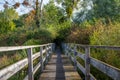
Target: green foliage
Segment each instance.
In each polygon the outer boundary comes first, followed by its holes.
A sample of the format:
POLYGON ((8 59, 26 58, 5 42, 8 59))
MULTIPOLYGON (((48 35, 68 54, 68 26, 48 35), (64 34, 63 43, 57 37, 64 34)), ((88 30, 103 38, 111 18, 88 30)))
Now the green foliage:
POLYGON ((61 20, 64 16, 62 12, 62 9, 58 8, 59 7, 56 7, 53 1, 50 1, 50 3, 46 5, 45 6, 43 10, 45 10, 43 12, 43 16, 41 20, 41 24, 44 25, 42 24, 46 25, 46 23, 51 24, 49 25, 53 24, 57 24, 60 23, 61 20))
POLYGON ((58 36, 58 26, 54 26, 54 24, 50 24, 52 25, 47 25, 48 28, 46 29, 52 34, 50 35, 52 39, 53 39, 57 38, 55 37, 58 36))
POLYGON ((1 23, 0 28, 0 33, 8 33, 6 32, 11 31, 15 29, 15 25, 13 21, 14 19, 15 21, 18 17, 18 13, 16 13, 14 9, 10 8, 5 9, 3 12, 0 12, 0 18, 1 16, 0 21, 0 25, 1 23))
POLYGON ((72 14, 72 19, 74 23, 80 24, 85 21, 88 20, 89 20, 93 19, 95 14, 94 13, 93 11, 95 10, 91 8, 93 8, 93 4, 92 0, 80 0, 76 9, 75 10, 73 16, 72 14))
POLYGON ((118 21, 119 23, 120 19, 120 8, 119 10, 120 4, 120 0, 80 0, 79 4, 78 9, 75 13, 74 15, 73 13, 73 18, 72 16, 74 22, 79 24, 85 21, 86 20, 91 20, 95 18, 98 19, 103 19, 103 21, 106 25, 109 21, 110 20, 114 21, 112 22, 118 21))
MULTIPOLYGON (((104 45, 115 46, 119 46, 120 44, 120 40, 119 42, 120 36, 120 23, 112 23, 108 22, 110 23, 106 25, 101 22, 103 21, 99 21, 94 25, 94 27, 95 25, 94 30, 91 36, 90 37, 90 44, 95 45, 104 45)), ((107 63, 118 68, 120 68, 120 64, 119 63, 120 61, 119 56, 120 58, 119 51, 110 50, 98 49, 92 49, 91 52, 91 56, 102 61, 107 63)), ((94 75, 99 78, 99 77, 103 76, 102 77, 101 79, 110 80, 110 78, 109 78, 104 75, 99 73, 98 75, 94 75)), ((97 70, 93 68, 92 71, 93 74, 95 74, 99 72, 98 70, 97 72, 97 70)))
POLYGON ((3 11, 5 12, 2 12, 3 16, 0 16, 7 20, 9 21, 13 20, 17 20, 19 17, 17 12, 12 8, 8 8, 3 11))
POLYGON ((85 29, 77 27, 74 27, 71 31, 69 35, 66 37, 66 41, 70 43, 74 43, 85 44, 89 44, 90 42, 89 37, 91 34, 91 28, 85 28, 85 29))
POLYGON ((90 40, 91 38, 90 42, 91 40, 91 44, 98 45, 120 45, 120 40, 119 42, 120 37, 119 33, 120 35, 120 24, 118 23, 113 24, 113 23, 106 25, 105 25, 100 22, 99 21, 97 25, 96 23, 96 28, 93 33, 93 36, 92 34, 90 40))
MULTIPOLYGON (((32 11, 28 14, 22 15, 18 20, 18 14, 11 8, 7 8, 2 12, 0 12, 0 17, 1 15, 0 22, 0 46, 6 46, 25 45, 38 45, 40 44, 52 42, 56 40, 60 43, 60 42, 64 41, 74 43, 98 45, 112 45, 119 46, 120 44, 120 22, 119 24, 120 18, 120 9, 119 11, 120 4, 119 0, 97 0, 93 1, 89 0, 56 0, 59 5, 60 3, 62 7, 59 7, 55 5, 53 0, 49 0, 51 2, 44 6, 42 12, 43 12, 42 16, 40 20, 41 21, 40 28, 35 27, 35 20, 34 15, 35 17, 35 11, 32 11), (72 15, 73 11, 77 6, 78 2, 80 2, 79 10, 80 8, 81 10, 76 13, 74 18, 73 19, 73 23, 69 20, 72 15), (91 6, 91 9, 87 9, 90 8, 87 6, 91 6), (14 28, 17 27, 16 29, 14 28)), ((119 68, 120 68, 120 58, 119 60, 120 55, 117 54, 120 52, 113 51, 109 51, 93 49, 92 51, 91 49, 91 56, 95 58, 103 61, 119 68)), ((26 55, 26 51, 24 50, 22 51, 18 51, 20 54, 15 55, 13 60, 10 60, 11 58, 7 56, 3 56, 3 58, 0 57, 0 60, 4 62, 0 62, 3 66, 2 67, 9 65, 20 59, 27 56, 26 55)), ((102 74, 95 69, 91 69, 93 74, 97 77, 99 77, 104 76, 101 78, 99 79, 109 80, 109 78, 107 78, 102 74), (98 73, 98 75, 95 74, 98 73)), ((40 49, 35 49, 32 51, 36 52, 40 49)), ((13 79, 15 79, 14 76, 13 79)))
POLYGON ((77 3, 81 0, 57 0, 56 1, 58 4, 62 4, 62 8, 64 9, 64 13, 66 14, 68 19, 70 19, 71 16, 74 9, 75 8, 77 7, 77 3))
POLYGON ((65 40, 65 39, 69 34, 71 26, 71 25, 70 21, 66 21, 68 22, 65 22, 61 24, 58 25, 58 34, 57 38, 64 40, 65 40))
POLYGON ((0 28, 0 33, 8 33, 6 32, 11 31, 15 29, 15 25, 12 21, 8 21, 4 20, 5 21, 1 20, 0 21, 0 25, 1 23, 0 28))
POLYGON ((31 39, 27 41, 23 44, 26 45, 36 45, 41 44, 40 40, 32 39, 31 39))
POLYGON ((94 10, 95 16, 99 18, 105 18, 105 20, 108 20, 110 17, 110 19, 115 21, 118 20, 116 21, 120 20, 120 8, 119 10, 120 4, 120 0, 95 0, 94 3, 94 8, 93 6, 94 10))

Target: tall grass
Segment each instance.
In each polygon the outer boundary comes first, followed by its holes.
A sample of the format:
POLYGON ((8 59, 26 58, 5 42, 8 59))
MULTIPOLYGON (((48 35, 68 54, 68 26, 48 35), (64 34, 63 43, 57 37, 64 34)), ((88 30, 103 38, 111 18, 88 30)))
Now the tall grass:
MULTIPOLYGON (((101 20, 99 20, 94 23, 96 24, 90 24, 86 22, 82 24, 79 26, 74 26, 73 30, 72 28, 70 34, 67 38, 66 40, 69 42, 73 43, 86 44, 95 45, 99 45, 116 46, 120 46, 120 23, 118 22, 114 23, 110 22, 108 24, 104 24, 101 20)), ((111 65, 120 69, 120 62, 119 64, 120 60, 119 58, 120 56, 120 52, 118 51, 112 50, 96 49, 91 49, 91 56, 106 63, 111 65)), ((111 78, 101 72, 92 66, 91 67, 91 73, 99 80, 111 80, 111 78)), ((84 67, 84 61, 78 58, 78 61, 83 64, 84 67)))

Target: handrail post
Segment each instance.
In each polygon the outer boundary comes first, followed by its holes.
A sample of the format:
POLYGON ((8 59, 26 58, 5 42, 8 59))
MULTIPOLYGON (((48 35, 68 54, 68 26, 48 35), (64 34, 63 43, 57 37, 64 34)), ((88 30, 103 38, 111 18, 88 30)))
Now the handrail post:
POLYGON ((68 49, 68 47, 66 43, 65 46, 65 55, 69 56, 67 55, 68 49))
POLYGON ((30 48, 27 50, 28 56, 28 80, 34 80, 33 71, 33 66, 32 53, 32 48, 30 48))
POLYGON ((55 44, 52 44, 52 52, 56 51, 55 50, 55 44))
POLYGON ((45 58, 46 56, 45 65, 48 61, 48 48, 47 47, 48 45, 45 46, 46 50, 46 53, 45 58))
POLYGON ((90 47, 86 46, 88 47, 85 47, 85 80, 90 80, 90 47))
POLYGON ((70 51, 69 53, 70 49, 70 45, 68 43, 68 57, 70 57, 70 51))
POLYGON ((77 64, 76 55, 77 57, 76 45, 74 48, 74 65, 76 71, 77 69, 77 64))
POLYGON ((50 50, 50 44, 46 47, 48 47, 48 53, 47 51, 48 55, 48 62, 50 58, 51 53, 50 55, 50 52, 51 48, 50 50))
POLYGON ((52 43, 50 46, 50 51, 52 55, 52 43))
POLYGON ((68 56, 67 52, 68 54, 68 46, 69 45, 65 44, 65 54, 68 56))
POLYGON ((43 46, 41 46, 40 49, 40 60, 41 68, 41 72, 42 72, 44 68, 43 59, 43 55, 42 50, 43 52, 43 46))
POLYGON ((51 44, 50 47, 50 59, 51 57, 53 52, 52 49, 52 45, 54 44, 51 44))

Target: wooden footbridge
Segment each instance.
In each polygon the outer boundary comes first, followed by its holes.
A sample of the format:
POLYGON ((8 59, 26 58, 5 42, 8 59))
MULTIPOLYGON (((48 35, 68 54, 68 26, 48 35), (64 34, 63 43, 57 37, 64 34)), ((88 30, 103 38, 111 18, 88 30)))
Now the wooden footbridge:
MULTIPOLYGON (((34 80, 34 74, 39 70, 41 73, 39 77, 39 80, 83 80, 80 76, 77 71, 78 69, 82 71, 85 76, 85 80, 97 80, 90 72, 90 65, 94 66, 95 67, 99 70, 104 73, 110 77, 114 80, 120 80, 120 69, 117 68, 103 62, 91 57, 90 54, 90 48, 99 48, 111 50, 120 50, 120 47, 104 46, 92 46, 88 45, 72 44, 68 43, 64 44, 62 44, 62 47, 63 51, 61 51, 58 47, 55 51, 55 45, 54 43, 51 43, 42 45, 28 46, 23 46, 5 47, 0 47, 0 52, 14 51, 19 50, 27 50, 28 57, 15 63, 0 70, 0 80, 6 80, 8 79, 26 66, 28 66, 28 75, 23 79, 26 80, 34 80), (84 60, 85 64, 85 67, 82 66, 80 62, 78 62, 77 57, 78 57, 84 60), (40 61, 39 62, 34 68, 33 66, 33 61, 37 59, 38 57, 40 61), (79 51, 78 52, 78 47, 83 47, 81 48, 85 49, 84 54, 79 51), (39 48, 39 52, 35 53, 33 53, 33 48, 39 48), (62 54, 63 53, 65 54, 62 54)), ((19 78, 18 80, 20 80, 19 78)))

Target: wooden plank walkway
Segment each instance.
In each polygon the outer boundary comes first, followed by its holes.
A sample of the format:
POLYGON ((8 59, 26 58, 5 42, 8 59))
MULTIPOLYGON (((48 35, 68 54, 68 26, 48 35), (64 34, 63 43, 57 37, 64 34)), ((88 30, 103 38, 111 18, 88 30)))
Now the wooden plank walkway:
POLYGON ((59 49, 57 49, 56 52, 57 55, 52 55, 52 57, 50 61, 48 63, 45 68, 45 70, 43 70, 43 72, 40 76, 39 80, 82 80, 78 73, 77 72, 72 65, 68 57, 64 55, 61 55, 61 53, 59 49))

